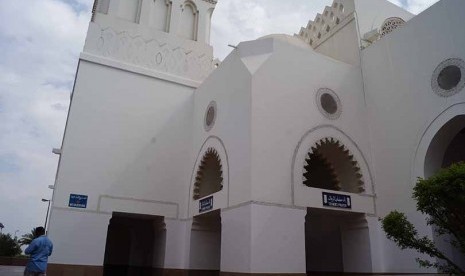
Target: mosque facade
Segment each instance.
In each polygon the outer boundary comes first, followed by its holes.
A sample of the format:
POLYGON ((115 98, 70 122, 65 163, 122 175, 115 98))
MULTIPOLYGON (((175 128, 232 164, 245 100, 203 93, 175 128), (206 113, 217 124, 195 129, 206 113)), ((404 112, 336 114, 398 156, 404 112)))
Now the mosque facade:
POLYGON ((293 36, 277 34, 239 43, 222 62, 215 59, 209 42, 212 16, 216 0, 97 0, 95 4, 83 51, 80 55, 63 142, 61 147, 48 232, 55 245, 47 275, 224 275, 305 275, 334 273, 399 274, 438 273, 433 269, 420 268, 415 259, 422 256, 412 250, 402 250, 386 238, 379 220, 393 210, 403 211, 422 234, 431 237, 451 258, 465 266, 465 259, 435 235, 412 199, 412 190, 418 177, 429 177, 441 168, 465 159, 465 18, 465 0, 443 0, 416 16, 385 0, 336 0, 293 36))

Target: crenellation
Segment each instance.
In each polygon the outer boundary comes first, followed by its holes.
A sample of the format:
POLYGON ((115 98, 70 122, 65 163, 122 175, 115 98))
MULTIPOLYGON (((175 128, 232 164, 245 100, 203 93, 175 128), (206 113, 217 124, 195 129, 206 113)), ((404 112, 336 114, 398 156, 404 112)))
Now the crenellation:
POLYGON ((339 25, 342 21, 344 19, 350 14, 344 6, 341 0, 335 0, 331 6, 326 6, 322 13, 318 13, 313 21, 311 20, 308 22, 306 28, 301 28, 298 36, 313 47, 315 47, 321 40, 325 38, 328 33, 331 33, 335 26, 339 25))

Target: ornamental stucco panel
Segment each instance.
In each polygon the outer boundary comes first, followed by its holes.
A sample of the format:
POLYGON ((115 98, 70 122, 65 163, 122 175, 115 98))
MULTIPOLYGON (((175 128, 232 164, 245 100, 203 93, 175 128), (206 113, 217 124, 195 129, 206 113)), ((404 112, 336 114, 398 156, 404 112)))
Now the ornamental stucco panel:
POLYGON ((145 37, 141 35, 133 35, 128 31, 118 31, 111 27, 102 27, 95 23, 91 23, 89 34, 87 38, 85 51, 92 54, 153 70, 170 74, 197 81, 203 80, 214 69, 212 54, 205 50, 206 47, 191 47, 184 45, 181 40, 169 39, 164 39, 160 37, 145 37))

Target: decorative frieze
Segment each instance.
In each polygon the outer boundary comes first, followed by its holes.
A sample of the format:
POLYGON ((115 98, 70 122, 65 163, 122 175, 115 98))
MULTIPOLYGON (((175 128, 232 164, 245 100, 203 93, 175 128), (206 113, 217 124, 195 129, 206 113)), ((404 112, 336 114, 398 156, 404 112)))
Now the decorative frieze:
POLYGON ((100 56, 120 61, 141 67, 146 68, 197 81, 201 81, 211 72, 214 67, 211 50, 200 47, 184 48, 186 45, 176 45, 177 40, 161 41, 160 37, 154 38, 145 38, 141 36, 132 36, 126 31, 117 32, 112 28, 101 28, 95 22, 93 28, 100 28, 93 32, 93 37, 89 34, 85 51, 100 56))

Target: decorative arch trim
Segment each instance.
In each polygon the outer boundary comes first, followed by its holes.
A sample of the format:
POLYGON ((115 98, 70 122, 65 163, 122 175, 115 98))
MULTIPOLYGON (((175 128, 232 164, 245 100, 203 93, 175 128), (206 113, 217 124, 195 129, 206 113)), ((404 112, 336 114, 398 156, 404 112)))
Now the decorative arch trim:
MULTIPOLYGON (((198 34, 199 16, 199 11, 195 3, 189 0, 188 0, 181 4, 181 11, 184 12, 186 6, 188 6, 192 9, 194 18, 193 23, 194 25, 192 29, 193 29, 192 40, 197 41, 198 34)), ((183 19, 181 15, 181 23, 183 19)))
POLYGON ((358 165, 361 174, 363 175, 365 195, 371 196, 375 194, 374 182, 370 168, 366 159, 356 142, 341 130, 334 126, 330 125, 322 125, 307 131, 302 137, 295 148, 291 167, 291 182, 292 204, 296 204, 295 198, 296 188, 304 185, 303 184, 304 164, 306 158, 312 147, 320 141, 330 137, 341 142, 340 143, 352 154, 358 165))
POLYGON ((188 207, 188 212, 190 216, 197 215, 196 205, 194 204, 198 203, 198 199, 193 199, 196 176, 197 170, 201 162, 203 157, 209 149, 215 149, 216 152, 221 161, 222 166, 223 188, 218 192, 214 194, 215 203, 214 210, 229 207, 229 159, 227 151, 223 141, 219 137, 215 136, 209 136, 204 142, 200 148, 193 166, 191 174, 189 190, 188 207))
POLYGON ((415 183, 418 177, 425 177, 425 173, 424 169, 425 159, 427 155, 428 148, 436 135, 440 130, 444 126, 455 117, 465 115, 465 102, 460 102, 452 105, 440 113, 430 122, 423 128, 423 130, 419 136, 416 149, 413 155, 411 163, 411 179, 412 183, 415 183))

